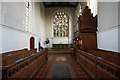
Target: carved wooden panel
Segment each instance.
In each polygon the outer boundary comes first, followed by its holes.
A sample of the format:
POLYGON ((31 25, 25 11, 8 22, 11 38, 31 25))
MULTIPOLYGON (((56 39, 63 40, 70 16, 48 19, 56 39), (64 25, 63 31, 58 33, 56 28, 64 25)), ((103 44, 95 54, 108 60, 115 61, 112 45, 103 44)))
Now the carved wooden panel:
POLYGON ((82 16, 80 18, 80 32, 83 33, 95 33, 97 30, 97 16, 93 17, 93 14, 91 14, 91 11, 88 7, 87 5, 83 11, 82 16))

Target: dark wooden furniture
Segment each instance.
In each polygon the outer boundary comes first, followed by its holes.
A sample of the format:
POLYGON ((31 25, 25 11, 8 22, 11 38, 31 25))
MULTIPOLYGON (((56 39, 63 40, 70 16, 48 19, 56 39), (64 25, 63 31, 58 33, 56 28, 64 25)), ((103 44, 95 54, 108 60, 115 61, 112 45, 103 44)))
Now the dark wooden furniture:
POLYGON ((96 35, 97 27, 97 16, 93 17, 93 14, 91 14, 91 11, 88 7, 87 5, 83 11, 82 10, 82 15, 80 16, 78 21, 76 22, 79 23, 79 30, 76 32, 80 31, 79 32, 78 36, 74 37, 74 39, 76 42, 75 46, 76 46, 77 49, 84 50, 84 51, 97 49, 97 33, 96 35))
POLYGON ((104 79, 118 79, 119 80, 120 78, 120 66, 119 66, 115 64, 110 62, 103 59, 101 59, 89 53, 79 50, 77 50, 76 57, 76 58, 79 63, 88 73, 93 79, 97 79, 97 80, 101 79, 99 80, 104 79))
POLYGON ((93 79, 101 80, 101 79, 114 80, 112 79, 119 80, 120 78, 120 63, 119 58, 120 60, 120 55, 119 53, 109 52, 111 51, 98 50, 97 47, 97 33, 96 35, 97 27, 97 14, 94 18, 92 14, 91 15, 91 10, 86 6, 86 8, 82 11, 82 15, 79 17, 79 21, 76 23, 79 23, 79 35, 75 37, 74 38, 74 48, 72 52, 72 54, 73 54, 75 58, 78 62, 87 72, 93 79))
MULTIPOLYGON (((42 50, 42 51, 37 53, 33 53, 29 56, 22 58, 22 60, 15 63, 14 63, 7 65, 0 66, 1 68, 0 69, 3 69, 1 70, 2 72, 2 79, 13 79, 22 78, 20 79, 24 78, 27 78, 28 79, 33 77, 34 75, 38 70, 39 69, 40 69, 43 64, 47 61, 47 49, 46 49, 42 50)), ((28 53, 29 55, 29 50, 28 53)))
POLYGON ((98 49, 96 50, 88 50, 88 52, 98 57, 100 57, 105 60, 120 66, 120 53, 116 52, 108 51, 98 49))
POLYGON ((3 53, 1 54, 2 58, 1 56, 2 60, 3 63, 2 64, 3 66, 7 66, 12 64, 16 62, 15 61, 20 59, 23 58, 27 57, 34 53, 36 53, 36 49, 29 50, 27 49, 22 49, 20 50, 14 51, 3 53))
POLYGON ((79 25, 80 30, 79 33, 96 33, 97 29, 97 14, 94 18, 93 15, 91 12, 91 9, 88 8, 88 6, 86 6, 82 13, 82 16, 80 16, 80 27, 79 25))
POLYGON ((79 49, 86 51, 89 50, 93 50, 97 49, 97 37, 96 33, 80 33, 80 37, 77 37, 76 40, 76 48, 79 49))

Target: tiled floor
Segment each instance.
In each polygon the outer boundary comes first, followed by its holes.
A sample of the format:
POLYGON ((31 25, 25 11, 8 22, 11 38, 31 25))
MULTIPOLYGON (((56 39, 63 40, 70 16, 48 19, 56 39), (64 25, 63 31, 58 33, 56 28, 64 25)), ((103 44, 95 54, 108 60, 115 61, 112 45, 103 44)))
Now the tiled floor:
POLYGON ((83 79, 87 80, 85 79, 90 79, 89 75, 85 72, 83 68, 74 60, 71 54, 49 54, 48 56, 48 60, 46 64, 41 68, 43 69, 40 69, 36 75, 36 78, 52 78, 53 73, 55 65, 56 66, 68 66, 68 67, 70 71, 70 73, 73 79, 80 78, 83 80, 83 79))

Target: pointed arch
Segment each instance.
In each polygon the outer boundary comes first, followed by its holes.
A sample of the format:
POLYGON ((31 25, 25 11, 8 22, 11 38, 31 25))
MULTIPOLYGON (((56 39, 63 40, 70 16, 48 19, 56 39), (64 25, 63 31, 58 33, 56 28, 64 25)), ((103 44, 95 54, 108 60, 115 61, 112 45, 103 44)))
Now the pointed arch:
POLYGON ((52 29, 53 33, 53 37, 68 37, 69 33, 69 18, 67 14, 63 11, 59 10, 58 12, 57 10, 53 16, 53 31, 52 29))
POLYGON ((30 49, 34 49, 34 43, 35 45, 34 41, 34 37, 31 37, 30 40, 30 49))

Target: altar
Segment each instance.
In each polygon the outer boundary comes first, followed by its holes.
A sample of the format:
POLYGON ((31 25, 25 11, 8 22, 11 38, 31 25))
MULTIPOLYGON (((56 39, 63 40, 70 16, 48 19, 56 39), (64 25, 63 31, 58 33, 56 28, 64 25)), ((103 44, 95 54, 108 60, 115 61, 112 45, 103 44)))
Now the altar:
POLYGON ((53 44, 53 49, 68 49, 69 48, 69 44, 53 44))

